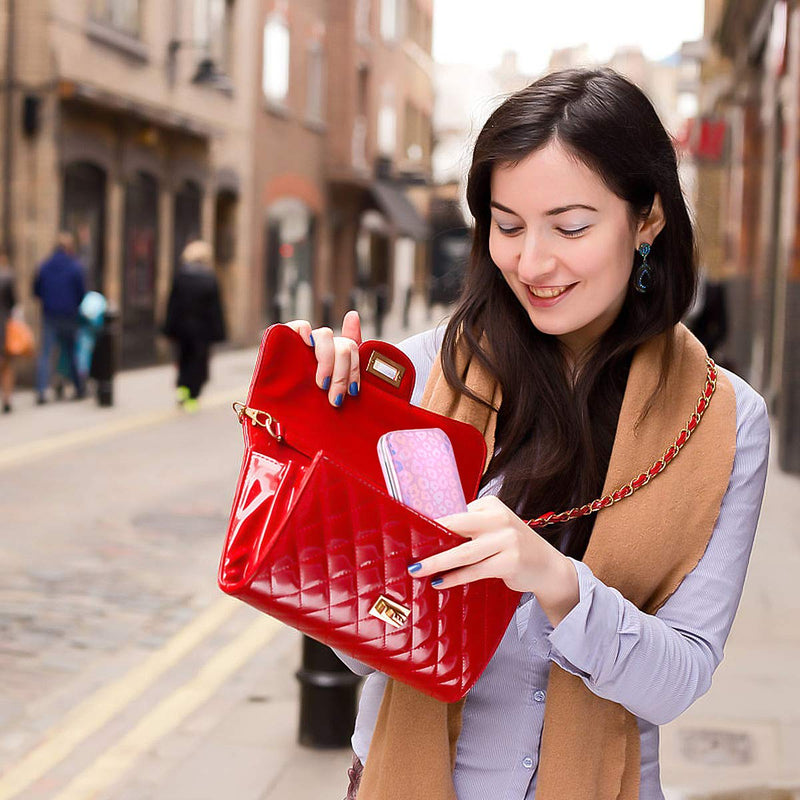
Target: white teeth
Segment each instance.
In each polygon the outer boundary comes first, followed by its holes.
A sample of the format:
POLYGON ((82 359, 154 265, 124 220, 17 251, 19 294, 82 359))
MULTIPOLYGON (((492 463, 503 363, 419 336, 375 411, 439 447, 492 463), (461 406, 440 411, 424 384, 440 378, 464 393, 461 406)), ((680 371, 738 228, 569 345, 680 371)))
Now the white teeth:
POLYGON ((569 287, 567 286, 563 286, 561 287, 545 287, 539 288, 529 287, 530 291, 537 297, 542 298, 554 298, 564 293, 569 287))

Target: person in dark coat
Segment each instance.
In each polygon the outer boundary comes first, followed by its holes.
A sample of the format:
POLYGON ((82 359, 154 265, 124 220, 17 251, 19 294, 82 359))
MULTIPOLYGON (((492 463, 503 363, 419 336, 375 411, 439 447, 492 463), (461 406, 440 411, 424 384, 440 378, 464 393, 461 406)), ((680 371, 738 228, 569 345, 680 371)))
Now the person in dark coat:
POLYGON ((194 411, 202 388, 208 379, 211 344, 226 339, 226 327, 222 307, 218 282, 213 270, 211 246, 204 241, 195 241, 188 244, 183 252, 180 265, 175 275, 169 298, 163 333, 176 342, 178 375, 177 380, 177 400, 188 411, 194 411))
POLYGON ((53 352, 56 346, 67 356, 70 375, 75 387, 75 398, 85 397, 85 386, 78 369, 76 357, 76 341, 79 325, 79 306, 86 292, 84 270, 79 261, 74 257, 75 249, 74 237, 68 232, 61 232, 58 238, 56 247, 52 255, 40 265, 34 281, 33 292, 40 299, 42 306, 42 332, 41 345, 37 367, 37 403, 46 403, 46 393, 51 380, 53 352))

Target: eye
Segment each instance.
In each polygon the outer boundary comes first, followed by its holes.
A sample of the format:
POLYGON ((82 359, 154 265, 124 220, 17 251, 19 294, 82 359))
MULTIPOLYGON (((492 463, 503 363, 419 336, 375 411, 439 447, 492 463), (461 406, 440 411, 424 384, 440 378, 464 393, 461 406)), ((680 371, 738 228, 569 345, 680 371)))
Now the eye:
POLYGON ((577 238, 587 230, 590 226, 586 225, 579 228, 569 229, 561 228, 557 228, 558 232, 564 236, 568 238, 577 238))
POLYGON ((521 227, 508 224, 504 225, 501 224, 495 220, 495 224, 498 230, 505 235, 513 235, 517 233, 521 230, 521 227))

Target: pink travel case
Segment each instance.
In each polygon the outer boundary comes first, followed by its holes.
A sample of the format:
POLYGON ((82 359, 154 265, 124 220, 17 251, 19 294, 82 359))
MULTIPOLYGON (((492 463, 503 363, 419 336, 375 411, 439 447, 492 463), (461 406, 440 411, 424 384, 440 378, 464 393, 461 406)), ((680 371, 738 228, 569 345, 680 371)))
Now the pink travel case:
POLYGON ((391 431, 381 436, 378 442, 378 454, 389 494, 396 499, 431 519, 465 511, 467 507, 451 443, 447 435, 439 428, 391 431))

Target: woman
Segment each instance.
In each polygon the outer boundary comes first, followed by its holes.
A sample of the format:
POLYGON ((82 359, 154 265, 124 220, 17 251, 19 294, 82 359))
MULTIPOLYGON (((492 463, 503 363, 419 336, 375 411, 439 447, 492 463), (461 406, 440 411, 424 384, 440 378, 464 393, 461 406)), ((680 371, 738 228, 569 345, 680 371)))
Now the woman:
POLYGON ((6 352, 5 343, 6 326, 16 303, 16 296, 14 286, 14 275, 9 262, 8 253, 0 249, 0 393, 2 404, 2 413, 9 413, 13 410, 11 403, 15 380, 13 356, 6 352))
MULTIPOLYGON (((764 401, 740 378, 709 367, 701 344, 679 323, 691 304, 696 281, 694 234, 680 188, 673 146, 648 99, 635 86, 609 69, 552 73, 511 97, 492 114, 476 141, 466 194, 476 226, 464 293, 445 331, 415 336, 402 345, 417 366, 417 398, 430 409, 479 420, 491 454, 479 499, 441 523, 467 539, 463 544, 409 567, 410 573, 442 590, 470 581, 497 576, 523 597, 491 663, 462 703, 446 707, 374 672, 365 681, 354 739, 355 760, 349 794, 367 800, 434 798, 481 800, 487 797, 586 800, 662 798, 658 760, 658 726, 677 716, 708 689, 738 604, 764 489, 769 431, 764 401), (565 523, 526 525, 528 519, 576 508, 565 523)), ((302 321, 291 323, 318 356, 317 383, 336 407, 358 392, 358 316, 349 312, 340 337, 302 321)), ((370 670, 348 659, 355 671, 370 670)))

